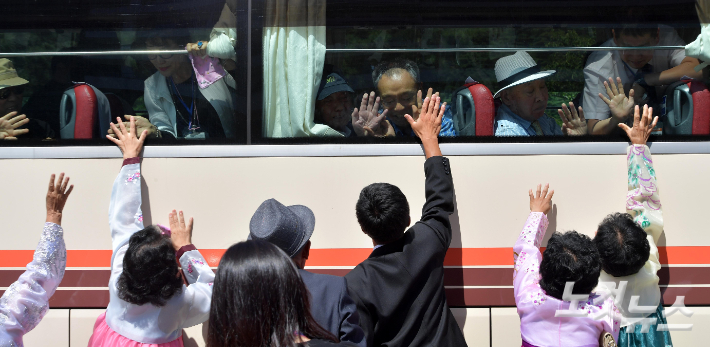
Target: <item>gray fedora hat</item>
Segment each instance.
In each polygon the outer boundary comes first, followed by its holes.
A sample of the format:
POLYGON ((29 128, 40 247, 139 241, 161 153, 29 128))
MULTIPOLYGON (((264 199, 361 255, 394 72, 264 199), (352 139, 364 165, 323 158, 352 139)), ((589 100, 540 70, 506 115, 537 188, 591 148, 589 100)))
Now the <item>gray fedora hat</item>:
POLYGON ((554 70, 541 71, 532 57, 526 51, 517 51, 515 54, 503 57, 496 62, 495 69, 496 78, 500 88, 495 94, 494 98, 498 97, 501 91, 514 86, 550 76, 557 72, 554 70))
POLYGON ((274 199, 268 199, 261 204, 252 217, 250 221, 250 232, 248 238, 250 240, 261 240, 270 242, 280 248, 292 258, 303 247, 310 238, 314 230, 315 222, 315 217, 312 211, 308 207, 300 205, 286 206, 274 199))

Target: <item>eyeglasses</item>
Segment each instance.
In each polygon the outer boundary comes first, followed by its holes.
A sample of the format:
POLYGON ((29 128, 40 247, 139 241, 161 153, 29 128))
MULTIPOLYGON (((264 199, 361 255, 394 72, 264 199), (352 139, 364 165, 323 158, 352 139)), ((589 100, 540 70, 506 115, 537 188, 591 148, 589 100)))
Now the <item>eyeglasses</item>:
POLYGON ((16 86, 18 87, 7 88, 0 90, 0 100, 4 100, 8 98, 9 98, 11 93, 15 94, 17 96, 22 95, 24 92, 24 86, 16 86))
MULTIPOLYGON (((159 55, 160 57, 161 58, 166 60, 172 58, 173 56, 173 54, 168 54, 170 55, 159 55)), ((148 55, 148 59, 150 60, 154 60, 157 59, 158 55, 148 55)))

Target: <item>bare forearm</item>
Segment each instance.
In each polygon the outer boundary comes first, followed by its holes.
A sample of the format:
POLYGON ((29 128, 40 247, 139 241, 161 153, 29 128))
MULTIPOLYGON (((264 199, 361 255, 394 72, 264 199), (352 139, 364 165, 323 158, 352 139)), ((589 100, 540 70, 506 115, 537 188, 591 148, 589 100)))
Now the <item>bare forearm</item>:
POLYGON ((423 139, 422 141, 422 145, 424 150, 425 156, 427 159, 434 156, 442 156, 442 154, 438 143, 438 139, 436 138, 432 138, 434 139, 423 139))
POLYGON ((595 135, 608 135, 614 132, 618 127, 618 122, 612 117, 603 120, 599 120, 593 119, 588 120, 588 127, 590 134, 595 135))
POLYGON ((686 57, 678 66, 658 73, 647 74, 645 78, 646 83, 652 86, 667 85, 677 81, 686 76, 696 79, 702 78, 702 71, 695 71, 694 69, 699 63, 698 59, 686 57))
POLYGON ((46 222, 50 222, 61 226, 62 214, 61 212, 51 211, 53 212, 48 211, 47 214, 46 218, 46 222))

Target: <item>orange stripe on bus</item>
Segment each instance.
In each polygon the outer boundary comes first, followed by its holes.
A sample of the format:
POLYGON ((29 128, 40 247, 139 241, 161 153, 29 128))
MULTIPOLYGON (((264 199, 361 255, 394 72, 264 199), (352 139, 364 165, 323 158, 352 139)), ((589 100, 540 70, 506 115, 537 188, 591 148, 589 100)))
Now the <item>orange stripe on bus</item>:
MULTIPOLYGON (((450 248, 443 263, 447 266, 508 266, 513 265, 512 248, 450 248)), ((311 249, 306 266, 333 266, 354 267, 367 258, 373 250, 369 248, 339 248, 335 249, 311 249)), ((661 264, 691 264, 710 265, 710 246, 674 246, 672 247, 659 247, 660 258, 661 264)), ((111 250, 68 250, 67 267, 110 267, 111 250)), ((25 267, 32 259, 34 250, 0 250, 0 267, 25 267)), ((226 249, 199 249, 202 254, 211 266, 216 267, 226 249)))

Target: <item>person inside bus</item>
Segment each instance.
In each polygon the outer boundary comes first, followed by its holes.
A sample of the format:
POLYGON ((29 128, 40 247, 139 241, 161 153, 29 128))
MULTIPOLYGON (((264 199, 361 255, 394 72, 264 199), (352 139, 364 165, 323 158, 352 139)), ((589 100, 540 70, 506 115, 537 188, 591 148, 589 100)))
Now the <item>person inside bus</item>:
POLYGON ((22 135, 27 133, 31 130, 21 128, 30 121, 25 115, 17 115, 22 106, 24 89, 29 82, 18 76, 17 72, 12 63, 9 59, 3 58, 0 61, 0 140, 13 140, 22 135))
MULTIPOLYGON (((234 118, 235 82, 231 75, 225 73, 218 79, 210 81, 204 89, 202 75, 197 75, 189 57, 184 54, 160 54, 156 55, 148 55, 148 59, 158 71, 144 81, 144 102, 149 115, 149 122, 142 117, 137 118, 138 131, 147 130, 149 137, 189 139, 220 138, 236 138, 236 119, 234 118)), ((146 50, 181 50, 190 39, 188 31, 176 30, 152 32, 146 41, 146 50)))
POLYGON ((310 305, 312 315, 317 323, 342 341, 349 341, 361 347, 366 347, 364 333, 359 324, 359 317, 354 302, 347 292, 347 285, 344 278, 325 274, 314 273, 304 270, 305 265, 309 255, 311 243, 310 239, 315 227, 315 217, 311 209, 302 205, 285 206, 274 199, 268 199, 261 204, 251 218, 249 226, 250 231, 248 239, 267 241, 275 245, 285 252, 293 261, 310 295, 311 300, 310 305))
POLYGON ((207 334, 207 346, 214 347, 254 346, 286 347, 357 346, 349 342, 339 342, 336 337, 318 324, 309 305, 311 298, 303 281, 295 264, 284 251, 272 243, 261 240, 247 240, 233 245, 225 252, 220 261, 215 280, 207 334))
POLYGON ((236 54, 235 47, 237 38, 236 28, 237 22, 235 14, 237 10, 237 0, 227 0, 224 5, 218 21, 214 26, 210 34, 210 39, 207 41, 200 41, 193 43, 188 43, 186 48, 189 53, 201 57, 208 56, 221 59, 221 62, 226 70, 233 70, 236 66, 236 54))
POLYGON ((495 94, 493 98, 500 98, 501 104, 496 113, 494 128, 496 136, 546 136, 557 135, 579 136, 588 134, 582 108, 575 109, 573 102, 569 102, 569 108, 564 103, 558 113, 563 123, 561 127, 557 125, 554 119, 545 114, 549 97, 548 91, 544 79, 554 74, 555 70, 541 71, 532 57, 526 51, 519 51, 514 54, 500 58, 496 61, 495 70, 496 78, 500 88, 495 94))
MULTIPOLYGON (((601 135, 618 133, 617 124, 633 122, 633 105, 657 104, 664 93, 665 86, 687 77, 700 79, 703 73, 693 70, 699 63, 698 59, 686 56, 683 48, 674 50, 635 49, 610 51, 596 51, 588 57, 584 70, 585 85, 582 104, 585 110, 589 134, 601 135), (619 80, 623 87, 619 92, 629 96, 632 102, 624 101, 624 97, 615 99, 610 95, 611 103, 602 96, 606 89, 607 80, 619 80)), ((650 27, 637 24, 643 15, 637 8, 628 9, 629 16, 621 23, 627 23, 611 30, 613 38, 603 43, 601 47, 685 46, 684 42, 673 28, 661 25, 650 27)))
POLYGON ((604 297, 593 291, 598 284, 601 265, 599 252, 590 237, 572 230, 564 233, 555 232, 549 240, 544 254, 539 252, 549 224, 547 216, 553 206, 551 201, 554 191, 549 191, 549 185, 538 185, 535 193, 529 190, 530 212, 524 227, 513 247, 514 268, 513 279, 515 300, 520 320, 520 332, 524 347, 559 346, 598 346, 601 338, 609 333, 614 340, 618 339, 620 326, 619 317, 614 313, 616 309, 613 297, 608 296, 604 297), (585 299, 575 301, 569 294, 577 295, 585 299), (577 315, 572 316, 564 312, 570 312, 577 315))
MULTIPOLYGON (((372 73, 373 84, 380 97, 383 110, 378 112, 378 116, 387 112, 385 116, 388 124, 382 123, 382 127, 389 125, 397 136, 416 136, 405 116, 409 113, 414 120, 418 119, 423 105, 419 67, 416 63, 410 60, 400 58, 393 60, 380 62, 374 69, 372 73)), ((450 110, 446 109, 442 122, 440 136, 457 136, 453 124, 453 118, 450 110)), ((431 98, 433 94, 433 89, 429 88, 426 97, 431 98)), ((380 133, 387 134, 390 130, 385 128, 380 133)))
POLYGON ((107 309, 97 319, 88 347, 183 346, 182 329, 205 322, 208 319, 214 274, 206 260, 194 246, 191 241, 193 222, 191 217, 186 224, 181 210, 178 214, 174 209, 169 215, 170 229, 155 225, 144 227, 141 206, 141 174, 140 153, 148 131, 143 131, 136 137, 135 117, 130 117, 130 132, 118 117, 118 126, 110 124, 118 138, 105 136, 121 149, 124 160, 120 171, 114 182, 109 209, 109 224, 112 242, 111 275, 108 284, 110 299, 107 309), (184 277, 189 286, 184 285, 176 257, 183 271, 184 277))
POLYGON ((398 187, 385 183, 374 183, 363 188, 355 206, 357 219, 363 232, 372 239, 374 248, 370 256, 346 275, 348 291, 355 301, 360 317, 360 324, 365 332, 368 346, 467 346, 466 341, 447 303, 444 286, 444 258, 452 239, 452 229, 449 217, 454 211, 455 204, 453 182, 449 160, 442 156, 438 142, 444 110, 440 97, 435 94, 423 101, 417 121, 408 114, 404 116, 410 127, 421 140, 426 158, 424 163, 426 202, 423 207, 421 220, 406 230, 411 221, 407 199, 398 187))
POLYGON ((664 230, 664 223, 657 179, 650 150, 646 143, 658 120, 658 116, 652 119, 652 109, 644 106, 643 113, 639 118, 639 107, 635 105, 632 129, 622 122, 619 126, 629 137, 631 144, 628 149, 627 163, 628 169, 623 172, 628 182, 626 204, 626 213, 611 213, 599 225, 593 240, 601 256, 602 269, 599 280, 601 286, 609 286, 613 289, 619 288, 621 283, 627 283, 622 299, 616 298, 621 304, 618 308, 623 317, 619 339, 619 346, 658 347, 673 346, 668 329, 659 329, 667 324, 659 282, 658 270, 662 269, 657 245, 664 230), (633 297, 637 298, 637 303, 631 303, 633 297), (644 307, 651 310, 638 309, 644 307))
POLYGON ((26 271, 13 283, 6 289, 0 300, 0 346, 23 346, 23 336, 37 326, 49 310, 49 300, 56 290, 63 278, 65 272, 67 255, 64 239, 64 232, 61 223, 64 207, 70 194, 73 189, 73 185, 69 185, 69 177, 64 178, 64 173, 61 173, 55 182, 55 174, 51 175, 48 189, 45 200, 46 212, 46 221, 32 260, 27 266, 26 271))
POLYGON ((314 122, 320 124, 326 125, 339 132, 346 137, 355 136, 355 132, 352 128, 351 117, 354 108, 353 104, 354 90, 350 87, 345 79, 336 71, 332 65, 326 65, 323 72, 323 76, 320 83, 316 98, 314 114, 314 122))

